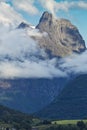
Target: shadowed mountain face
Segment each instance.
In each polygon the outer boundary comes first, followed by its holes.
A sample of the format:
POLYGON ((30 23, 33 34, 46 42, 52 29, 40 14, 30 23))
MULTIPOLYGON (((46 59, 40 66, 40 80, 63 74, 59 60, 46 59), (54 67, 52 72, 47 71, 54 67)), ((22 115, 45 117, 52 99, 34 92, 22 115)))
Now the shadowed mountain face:
POLYGON ((47 50, 51 51, 52 54, 56 56, 64 57, 64 56, 72 54, 74 52, 80 53, 84 51, 86 49, 85 44, 85 43, 77 28, 73 25, 72 25, 70 21, 65 19, 56 19, 52 16, 53 15, 47 12, 44 12, 40 20, 38 25, 35 27, 41 31, 39 32, 46 32, 47 34, 47 36, 42 38, 36 38, 39 42, 40 46, 45 48, 47 50))
POLYGON ((41 111, 36 114, 37 115, 40 117, 52 119, 82 119, 87 118, 87 75, 81 75, 79 76, 66 85, 62 91, 56 99, 47 107, 41 111))
POLYGON ((0 103, 12 108, 17 109, 15 110, 19 110, 23 112, 30 113, 38 111, 43 108, 43 107, 47 105, 54 100, 54 99, 60 92, 64 86, 65 83, 66 85, 67 79, 65 78, 56 78, 52 79, 21 79, 5 80, 1 80, 0 83, 0 103))

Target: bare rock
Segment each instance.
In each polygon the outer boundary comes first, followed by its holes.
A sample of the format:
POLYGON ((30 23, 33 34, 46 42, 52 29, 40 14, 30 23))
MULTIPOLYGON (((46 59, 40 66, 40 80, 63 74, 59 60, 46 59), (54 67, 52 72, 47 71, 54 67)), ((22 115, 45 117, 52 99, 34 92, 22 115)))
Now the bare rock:
POLYGON ((38 25, 36 27, 41 33, 45 32, 49 35, 41 37, 38 38, 38 37, 35 38, 39 43, 40 46, 46 48, 44 49, 48 51, 53 55, 63 57, 69 55, 73 53, 73 52, 80 53, 84 51, 85 51, 86 48, 85 43, 82 37, 77 28, 73 25, 72 25, 70 21, 65 19, 57 19, 53 17, 53 15, 47 12, 44 12, 40 20, 38 25))

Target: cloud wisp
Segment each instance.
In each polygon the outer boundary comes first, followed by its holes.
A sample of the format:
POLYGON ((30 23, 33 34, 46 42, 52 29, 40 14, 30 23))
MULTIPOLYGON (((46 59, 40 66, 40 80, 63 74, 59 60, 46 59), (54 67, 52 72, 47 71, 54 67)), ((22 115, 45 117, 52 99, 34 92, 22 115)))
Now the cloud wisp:
POLYGON ((20 0, 0 0, 0 4, 2 1, 3 3, 8 4, 10 5, 10 2, 12 6, 16 11, 18 10, 18 11, 23 11, 31 15, 35 15, 39 13, 39 11, 38 8, 36 7, 36 5, 35 5, 35 0, 26 0, 26 1, 25 0, 21 0, 21 1, 20 0), (16 9, 17 9, 17 10, 16 9))
POLYGON ((34 5, 35 1, 36 0, 21 0, 21 2, 18 0, 13 0, 13 4, 16 9, 21 10, 25 12, 26 12, 31 15, 35 15, 39 13, 39 12, 38 8, 34 5))
MULTIPOLYGON (((38 5, 41 6, 42 6, 43 9, 47 10, 53 14, 55 17, 56 15, 56 13, 61 10, 66 12, 73 8, 76 8, 83 9, 87 10, 87 2, 86 0, 82 0, 76 1, 78 0, 72 1, 67 0, 63 1, 49 0, 37 0, 38 5)), ((12 4, 13 9, 18 13, 20 12, 22 15, 21 11, 22 11, 30 15, 36 15, 40 13, 40 11, 36 4, 36 1, 34 0, 28 0, 24 1, 26 0, 21 0, 21 3, 20 0, 11 0, 13 1, 9 0, 0 0, 0 3, 4 2, 3 3, 8 5, 11 6, 8 4, 7 3, 11 2, 12 4)), ((6 7, 2 8, 5 10, 8 10, 4 8, 6 7)))
POLYGON ((11 26, 9 27, 13 26, 17 26, 17 23, 18 25, 21 21, 25 21, 20 13, 16 12, 13 7, 8 4, 4 2, 0 1, 0 24, 1 26, 0 27, 5 26, 11 26))
POLYGON ((57 12, 62 10, 63 11, 67 12, 71 9, 73 8, 86 9, 87 11, 87 1, 84 0, 83 2, 82 0, 78 1, 74 0, 76 1, 68 1, 68 0, 57 2, 59 1, 53 0, 38 0, 44 9, 48 10, 49 11, 50 11, 55 17, 57 12))
POLYGON ((33 15, 37 15, 41 13, 41 11, 39 7, 40 6, 41 6, 43 10, 46 10, 50 12, 56 17, 57 13, 60 11, 68 12, 69 10, 73 8, 73 9, 77 8, 79 9, 83 9, 87 10, 87 2, 86 0, 82 0, 76 1, 78 0, 72 1, 67 0, 63 1, 49 0, 37 0, 37 4, 36 5, 36 1, 34 0, 21 0, 21 3, 20 0, 0 0, 0 16, 2 19, 2 21, 6 21, 10 23, 12 23, 13 19, 15 22, 16 23, 21 20, 23 21, 23 13, 33 16, 33 15), (37 5, 38 4, 38 7, 37 5))

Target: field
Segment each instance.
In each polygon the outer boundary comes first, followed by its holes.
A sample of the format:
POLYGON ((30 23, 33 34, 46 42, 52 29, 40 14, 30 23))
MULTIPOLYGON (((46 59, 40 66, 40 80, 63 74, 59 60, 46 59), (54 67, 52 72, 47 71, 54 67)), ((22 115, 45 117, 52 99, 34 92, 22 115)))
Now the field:
MULTIPOLYGON (((62 129, 63 130, 67 130, 65 129, 71 130, 71 128, 76 130, 80 130, 79 129, 77 126, 77 122, 82 122, 80 121, 84 122, 85 126, 86 129, 87 127, 87 120, 59 120, 55 121, 51 121, 51 124, 44 124, 46 125, 43 124, 35 126, 36 130, 58 130, 56 129, 60 130, 60 126, 62 129)), ((85 129, 84 128, 84 130, 85 130, 85 129)))
MULTIPOLYGON (((59 120, 47 122, 44 122, 48 124, 46 124, 42 123, 42 121, 38 119, 33 119, 33 123, 34 122, 32 125, 32 130, 67 130, 65 129, 70 130, 74 128, 74 130, 80 130, 78 126, 77 128, 77 122, 81 122, 80 121, 84 122, 85 125, 84 130, 87 130, 86 127, 87 129, 87 120, 59 120)), ((1 122, 0 125, 0 129, 6 130, 4 129, 7 128, 7 127, 11 129, 10 130, 12 129, 10 128, 14 128, 9 124, 5 124, 1 122)), ((29 129, 30 130, 31 130, 31 128, 29 129)), ((27 129, 22 129, 25 130, 27 129)))
POLYGON ((87 123, 87 120, 59 120, 57 121, 52 121, 52 125, 53 124, 66 125, 70 124, 75 125, 73 124, 77 124, 78 121, 84 121, 82 122, 87 123))

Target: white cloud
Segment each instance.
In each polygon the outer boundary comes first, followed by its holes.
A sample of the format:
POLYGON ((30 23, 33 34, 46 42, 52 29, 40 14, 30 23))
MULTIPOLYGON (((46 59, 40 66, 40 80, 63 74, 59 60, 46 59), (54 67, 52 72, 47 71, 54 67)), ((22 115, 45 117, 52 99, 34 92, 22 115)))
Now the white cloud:
POLYGON ((13 0, 13 4, 15 7, 16 8, 19 10, 21 10, 27 12, 29 14, 34 15, 39 13, 37 12, 39 12, 37 8, 34 4, 35 0, 20 0, 22 1, 18 0, 13 0))
POLYGON ((44 51, 43 49, 39 48, 38 43, 31 38, 30 36, 40 36, 40 37, 44 35, 45 34, 39 34, 41 33, 37 31, 39 30, 33 29, 31 32, 31 29, 24 30, 22 29, 18 29, 6 32, 5 31, 5 27, 3 30, 3 34, 0 40, 0 78, 18 78, 22 77, 27 78, 45 78, 60 77, 65 77, 66 75, 67 74, 56 67, 56 59, 47 59, 47 55, 44 51), (44 61, 43 59, 42 61, 40 57, 45 57, 44 61))
POLYGON ((7 32, 3 34, 0 40, 1 40, 0 45, 0 56, 5 57, 6 55, 10 56, 14 58, 22 58, 20 57, 24 56, 25 53, 29 53, 30 54, 34 52, 35 54, 36 52, 36 47, 37 47, 33 39, 32 39, 26 34, 25 30, 12 30, 14 31, 7 32))
POLYGON ((38 0, 40 4, 41 4, 43 8, 49 11, 54 15, 55 15, 55 9, 57 2, 56 2, 53 0, 38 0))
POLYGON ((6 26, 15 26, 21 22, 21 21, 25 21, 24 20, 21 15, 22 14, 20 14, 13 9, 13 7, 8 4, 4 2, 0 2, 0 24, 6 26))
POLYGON ((87 73, 87 51, 80 55, 73 55, 69 57, 59 60, 55 58, 51 59, 49 59, 48 60, 47 55, 44 50, 39 47, 37 42, 32 39, 31 36, 43 36, 43 34, 39 34, 41 33, 36 29, 17 29, 9 31, 6 31, 5 27, 4 29, 3 27, 2 31, 0 26, 1 35, 2 33, 0 40, 0 78, 23 78, 21 77, 28 78, 47 78, 60 77, 64 77, 69 76, 72 72, 76 74, 85 73, 87 73), (46 58, 43 61, 41 58, 40 57, 46 58), (3 34, 2 32, 3 29, 3 34))
POLYGON ((73 72, 75 74, 87 73, 87 51, 84 52, 84 53, 77 55, 73 55, 69 57, 65 58, 61 61, 60 68, 61 68, 65 71, 67 72, 65 73, 69 73, 69 74, 73 72))
MULTIPOLYGON (((23 21, 22 14, 23 11, 27 13, 27 14, 34 15, 38 14, 40 11, 38 7, 37 7, 35 3, 36 3, 36 2, 35 0, 12 0, 12 1, 10 0, 0 0, 0 17, 1 21, 7 21, 8 23, 12 23, 12 22, 14 19, 16 24, 19 21, 23 21), (9 4, 9 1, 11 2, 13 6, 9 6, 11 5, 6 3, 7 1, 9 4)), ((51 0, 37 0, 37 2, 38 4, 42 6, 42 8, 45 8, 43 9, 50 11, 55 17, 56 15, 56 13, 61 10, 66 11, 66 13, 69 9, 73 8, 76 8, 87 9, 87 1, 83 0, 85 1, 79 0, 81 1, 68 1, 68 0, 57 2, 59 1, 51 0)))
POLYGON ((26 60, 22 61, 24 62, 10 61, 4 61, 3 63, 3 60, 0 64, 0 78, 46 78, 61 77, 65 77, 66 75, 67 74, 63 72, 55 67, 54 64, 51 64, 51 60, 45 61, 40 61, 40 60, 37 62, 26 60))
POLYGON ((56 13, 61 10, 66 11, 67 11, 72 8, 76 8, 87 9, 87 1, 81 1, 83 0, 78 1, 74 0, 76 1, 66 1, 68 0, 59 2, 58 1, 52 0, 38 0, 41 4, 43 8, 44 8, 49 11, 55 16, 56 16, 56 13))
POLYGON ((78 7, 80 8, 87 9, 87 2, 81 1, 78 3, 78 7))

